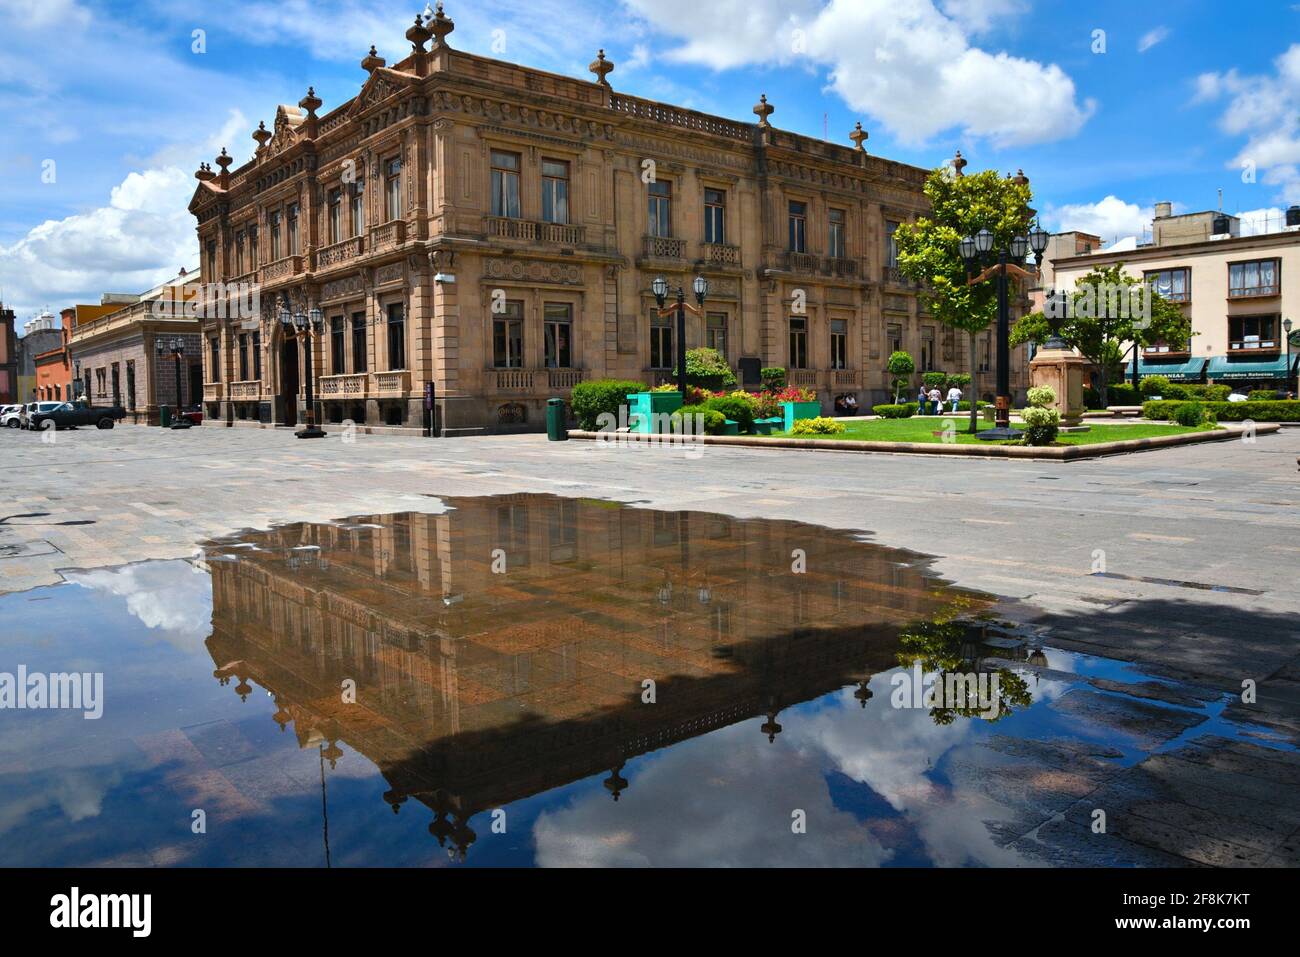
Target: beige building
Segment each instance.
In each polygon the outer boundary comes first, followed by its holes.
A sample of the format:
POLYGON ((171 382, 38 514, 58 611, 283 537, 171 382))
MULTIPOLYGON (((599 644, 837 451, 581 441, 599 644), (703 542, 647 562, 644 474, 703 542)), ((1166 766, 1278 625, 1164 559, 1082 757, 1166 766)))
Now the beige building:
POLYGON ((139 295, 106 293, 98 306, 76 306, 69 346, 74 394, 96 405, 121 405, 127 412, 126 422, 158 424, 161 406, 184 407, 200 404, 202 383, 200 322, 196 316, 186 314, 185 303, 193 300, 201 286, 200 272, 182 272, 178 279, 139 295), (172 350, 173 342, 180 343, 179 397, 177 393, 178 357, 172 350))
MULTIPOLYGON (((1300 207, 1287 212, 1287 227, 1279 232, 1242 236, 1237 217, 1211 211, 1173 216, 1168 202, 1156 205, 1152 243, 1121 251, 1085 250, 1050 259, 1049 268, 1058 289, 1072 289, 1079 278, 1096 268, 1122 263, 1126 273, 1149 282, 1164 298, 1178 303, 1189 314, 1194 335, 1189 345, 1159 343, 1145 348, 1139 360, 1139 375, 1164 375, 1175 381, 1227 383, 1239 389, 1293 389, 1297 351, 1286 345, 1283 322, 1300 314, 1300 207)), ((1090 236, 1069 232, 1055 239, 1085 247, 1090 236)))
MULTIPOLYGON (((743 123, 617 93, 608 80, 615 65, 600 54, 590 66, 596 80, 574 79, 451 50, 452 21, 440 10, 409 29, 410 55, 390 66, 373 51, 361 61, 367 76, 357 96, 326 113, 312 90, 296 105, 279 106, 270 129, 258 125, 254 158, 235 169, 226 151, 195 174, 200 182, 192 200, 205 274, 256 292, 257 316, 243 319, 211 315, 230 292, 212 290, 204 326, 204 393, 207 415, 235 423, 290 425, 304 418, 308 361, 304 339, 275 320, 282 306, 322 319, 309 354, 324 423, 352 420, 370 429, 421 429, 427 388, 433 393, 439 435, 541 427, 544 402, 585 379, 622 377, 652 384, 670 379, 677 348, 675 325, 657 317, 650 282, 658 275, 687 288, 698 273, 711 282, 702 314, 688 319, 685 346, 716 346, 755 388, 761 366, 786 366, 791 384, 814 387, 827 411, 838 394, 854 393, 862 404, 885 400, 889 386, 884 366, 892 349, 908 349, 923 368, 963 372, 966 344, 929 317, 893 263, 891 230, 925 212, 925 170, 869 155, 859 127, 842 146, 781 131, 770 123, 775 107, 760 96, 755 123, 743 123)), ((1023 356, 1017 352, 1013 384, 1024 386, 1023 356)), ((980 346, 984 364, 993 353, 991 334, 980 346)))

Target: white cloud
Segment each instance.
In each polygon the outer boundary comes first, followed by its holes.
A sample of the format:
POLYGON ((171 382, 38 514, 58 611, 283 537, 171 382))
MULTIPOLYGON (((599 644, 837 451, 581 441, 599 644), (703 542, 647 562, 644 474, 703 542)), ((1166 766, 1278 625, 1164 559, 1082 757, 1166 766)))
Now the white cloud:
POLYGON ((1240 220, 1240 235, 1244 236, 1259 235, 1264 233, 1281 231, 1285 224, 1285 212, 1281 207, 1271 206, 1236 213, 1240 220))
POLYGON ((177 560, 147 562, 115 568, 66 573, 65 577, 71 583, 123 599, 129 612, 148 628, 155 631, 170 644, 184 651, 201 651, 207 637, 211 634, 212 590, 210 578, 186 562, 177 560))
POLYGON ((1108 243, 1126 237, 1140 237, 1150 230, 1154 214, 1153 208, 1125 201, 1113 195, 1108 195, 1101 200, 1091 203, 1068 204, 1060 206, 1048 205, 1043 214, 1043 218, 1053 232, 1058 232, 1075 230, 1096 235, 1108 243))
MULTIPOLYGON (((973 46, 970 39, 979 24, 970 19, 974 4, 949 3, 942 13, 931 0, 743 0, 724 0, 704 6, 690 0, 628 0, 628 4, 659 30, 683 42, 666 54, 671 59, 722 69, 750 64, 800 65, 829 70, 829 87, 851 107, 877 119, 900 139, 915 145, 950 129, 1005 145, 1050 141, 1074 135, 1094 109, 1092 102, 1078 103, 1074 82, 1057 66, 973 46)), ((1001 3, 985 10, 984 16, 1005 15, 1015 4, 1001 3)))
POLYGON ((1217 125, 1227 135, 1246 138, 1245 145, 1224 166, 1241 174, 1253 170, 1257 182, 1278 187, 1276 197, 1289 204, 1300 201, 1300 43, 1295 43, 1273 60, 1273 73, 1244 75, 1235 69, 1202 74, 1197 78, 1193 104, 1227 100, 1217 125))
POLYGON ((112 190, 106 205, 35 226, 17 242, 0 248, 0 274, 4 279, 6 301, 22 316, 36 311, 47 302, 61 307, 73 301, 96 303, 103 291, 138 292, 176 274, 181 265, 191 269, 198 257, 195 222, 186 208, 196 184, 191 174, 175 166, 130 173, 112 190))
POLYGON ((1137 49, 1139 53, 1144 53, 1163 41, 1168 37, 1170 32, 1168 28, 1164 26, 1159 26, 1142 35, 1137 44, 1137 49))

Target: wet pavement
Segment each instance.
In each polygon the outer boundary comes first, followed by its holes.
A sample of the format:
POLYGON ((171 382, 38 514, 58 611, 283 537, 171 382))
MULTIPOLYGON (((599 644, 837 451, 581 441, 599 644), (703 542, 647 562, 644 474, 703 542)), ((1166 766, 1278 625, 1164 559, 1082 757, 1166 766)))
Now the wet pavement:
POLYGON ((1119 605, 1072 617, 947 584, 930 556, 881 546, 862 533, 799 522, 630 507, 606 499, 510 494, 427 500, 420 510, 275 526, 206 542, 199 557, 64 572, 67 583, 0 596, 0 674, 103 673, 103 716, 87 721, 80 710, 0 710, 0 864, 7 865, 1040 865, 1281 865, 1300 863, 1300 759, 1285 703, 1272 711, 1243 705, 1226 668, 1195 679, 1085 651, 1099 635, 1143 633, 1119 605), (921 676, 937 674, 943 700, 926 700, 921 676))

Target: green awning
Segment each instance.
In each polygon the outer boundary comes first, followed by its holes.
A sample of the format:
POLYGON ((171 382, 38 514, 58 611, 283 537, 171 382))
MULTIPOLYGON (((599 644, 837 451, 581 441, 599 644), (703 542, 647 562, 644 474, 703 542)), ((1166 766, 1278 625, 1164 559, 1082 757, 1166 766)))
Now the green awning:
MULTIPOLYGON (((1209 361, 1208 375, 1213 380, 1280 380, 1288 378, 1287 361, 1285 357, 1259 361, 1246 361, 1224 356, 1214 356, 1209 361)), ((1300 355, 1292 357, 1292 368, 1300 359, 1300 355)))
MULTIPOLYGON (((1139 377, 1156 375, 1163 376, 1172 381, 1187 381, 1200 382, 1208 359, 1203 358, 1195 358, 1182 362, 1153 362, 1139 357, 1139 377)), ((1126 369, 1132 369, 1130 361, 1126 369)))

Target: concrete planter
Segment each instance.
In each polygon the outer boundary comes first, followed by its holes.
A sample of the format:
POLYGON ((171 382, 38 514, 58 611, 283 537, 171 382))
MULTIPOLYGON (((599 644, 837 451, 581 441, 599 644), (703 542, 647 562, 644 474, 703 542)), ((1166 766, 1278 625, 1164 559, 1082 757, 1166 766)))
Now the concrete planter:
POLYGON ((796 420, 816 418, 821 415, 821 407, 819 402, 782 402, 783 429, 789 432, 796 420))
POLYGON ((629 395, 629 431, 638 433, 649 434, 655 431, 670 431, 666 423, 666 418, 683 406, 683 393, 674 392, 652 392, 634 393, 629 395), (656 416, 666 417, 657 420, 656 416), (661 427, 656 429, 657 423, 661 427))

